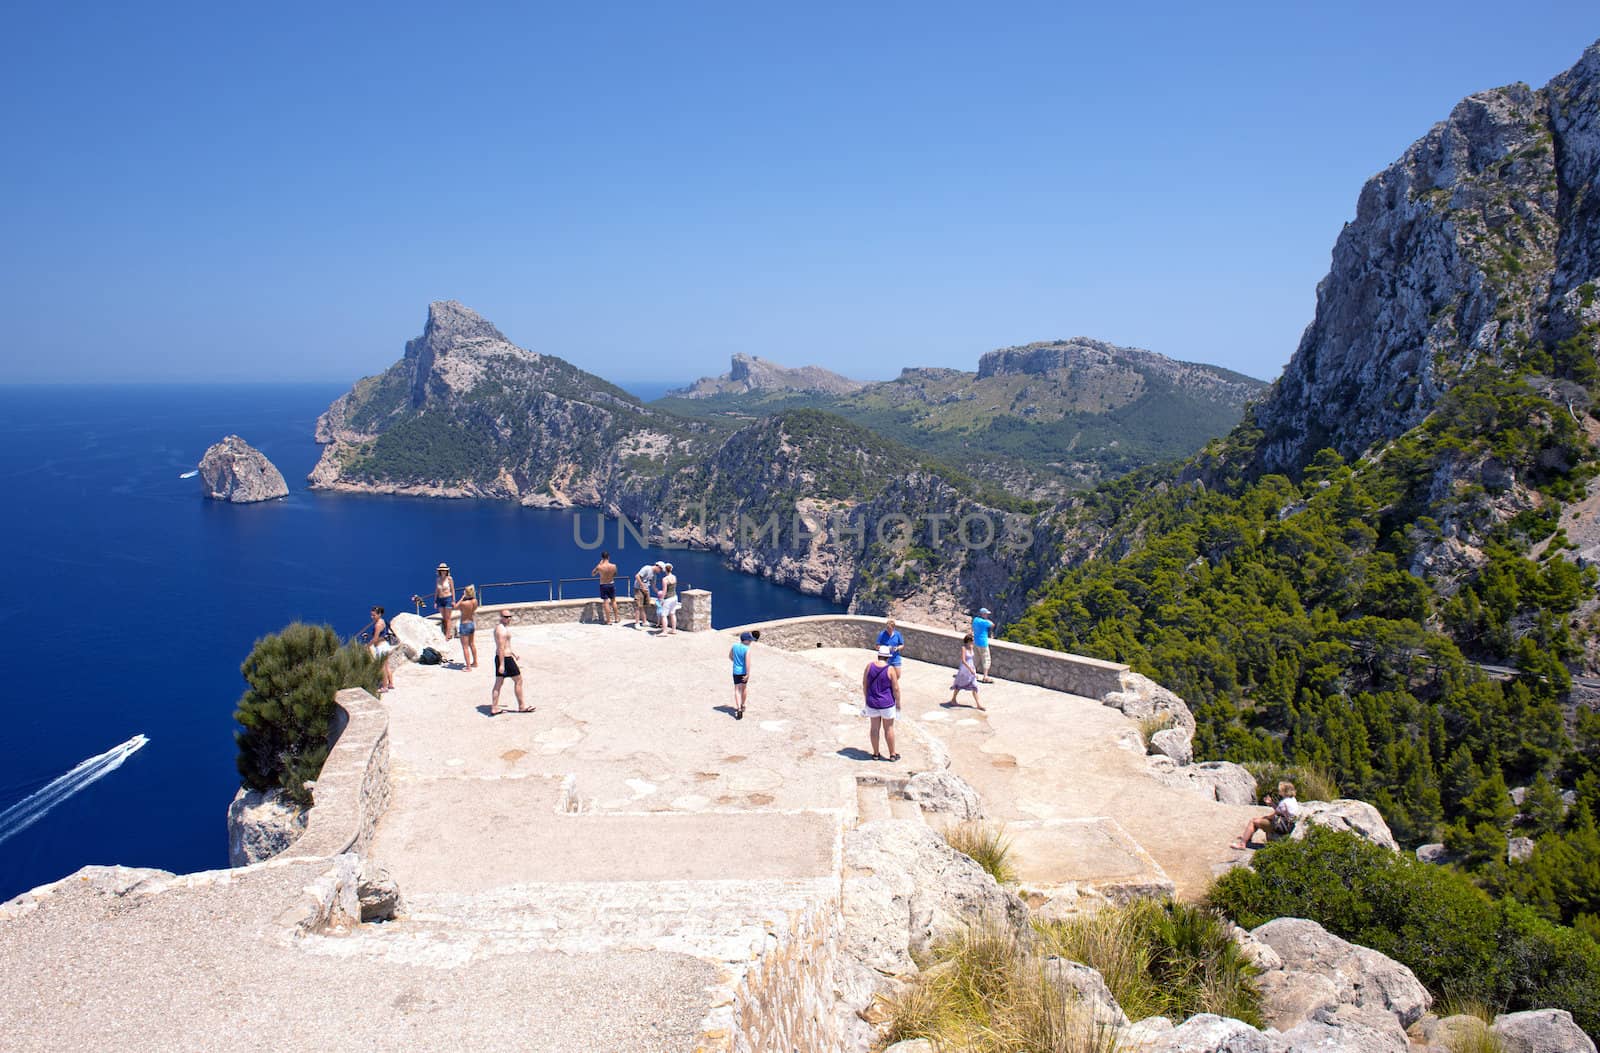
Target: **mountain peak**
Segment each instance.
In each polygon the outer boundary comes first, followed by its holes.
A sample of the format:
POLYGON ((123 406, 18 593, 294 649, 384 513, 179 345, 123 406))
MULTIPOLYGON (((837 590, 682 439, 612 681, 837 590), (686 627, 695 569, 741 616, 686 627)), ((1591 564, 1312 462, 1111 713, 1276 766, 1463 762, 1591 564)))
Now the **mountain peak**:
POLYGON ((430 303, 423 338, 439 350, 445 350, 451 345, 467 341, 487 339, 509 343, 499 330, 474 310, 455 300, 440 300, 430 303))

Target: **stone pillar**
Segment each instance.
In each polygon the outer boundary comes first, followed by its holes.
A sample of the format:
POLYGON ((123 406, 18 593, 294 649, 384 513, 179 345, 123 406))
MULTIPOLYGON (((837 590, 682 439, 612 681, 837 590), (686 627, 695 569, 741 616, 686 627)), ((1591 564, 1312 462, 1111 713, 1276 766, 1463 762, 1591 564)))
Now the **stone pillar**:
POLYGON ((678 614, 678 628, 685 631, 695 632, 708 631, 712 629, 711 615, 712 595, 709 590, 693 589, 680 592, 681 609, 678 614))

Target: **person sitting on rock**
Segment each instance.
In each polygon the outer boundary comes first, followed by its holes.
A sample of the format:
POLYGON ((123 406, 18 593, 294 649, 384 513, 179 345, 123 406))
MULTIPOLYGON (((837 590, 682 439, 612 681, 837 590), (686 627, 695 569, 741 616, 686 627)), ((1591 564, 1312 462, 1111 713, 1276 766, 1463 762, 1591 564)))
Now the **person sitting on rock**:
POLYGON ((1268 840, 1291 833, 1301 813, 1301 808, 1295 796, 1296 788, 1292 782, 1279 781, 1276 800, 1271 794, 1263 797, 1262 803, 1273 806, 1273 812, 1250 820, 1242 836, 1230 845, 1234 850, 1244 850, 1250 847, 1255 833, 1263 832, 1268 840))

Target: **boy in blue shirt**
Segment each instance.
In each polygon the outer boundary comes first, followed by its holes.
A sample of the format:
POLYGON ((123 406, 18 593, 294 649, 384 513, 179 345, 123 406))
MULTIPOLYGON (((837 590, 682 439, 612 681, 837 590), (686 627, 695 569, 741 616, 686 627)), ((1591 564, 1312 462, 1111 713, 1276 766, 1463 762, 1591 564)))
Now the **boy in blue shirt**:
POLYGON ((900 652, 905 642, 903 637, 896 628, 896 620, 892 617, 888 617, 885 623, 885 627, 877 636, 877 647, 890 647, 890 654, 887 660, 890 667, 900 667, 902 663, 900 652))
POLYGON ((971 623, 975 650, 981 672, 980 683, 992 683, 989 673, 990 667, 990 635, 995 628, 995 623, 988 618, 991 612, 987 607, 979 608, 978 615, 974 616, 971 623))
POLYGON ((751 632, 745 630, 740 637, 740 641, 732 646, 729 656, 732 664, 733 691, 735 706, 735 719, 742 720, 745 709, 750 666, 749 649, 755 638, 751 632))

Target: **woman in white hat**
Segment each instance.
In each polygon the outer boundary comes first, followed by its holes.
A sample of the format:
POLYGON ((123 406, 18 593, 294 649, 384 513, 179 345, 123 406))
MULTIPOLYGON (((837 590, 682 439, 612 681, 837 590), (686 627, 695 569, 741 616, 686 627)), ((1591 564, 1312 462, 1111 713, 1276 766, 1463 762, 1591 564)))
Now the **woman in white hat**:
POLYGON ((456 601, 456 590, 448 563, 441 562, 436 569, 435 603, 440 615, 443 634, 446 640, 452 639, 451 610, 456 601))
POLYGON ((870 739, 873 760, 899 761, 900 756, 895 749, 894 723, 899 711, 900 699, 899 669, 890 664, 893 651, 887 644, 877 647, 876 657, 865 669, 862 681, 864 700, 862 715, 870 719, 870 739), (885 757, 879 751, 880 728, 884 736, 889 755, 885 757))

